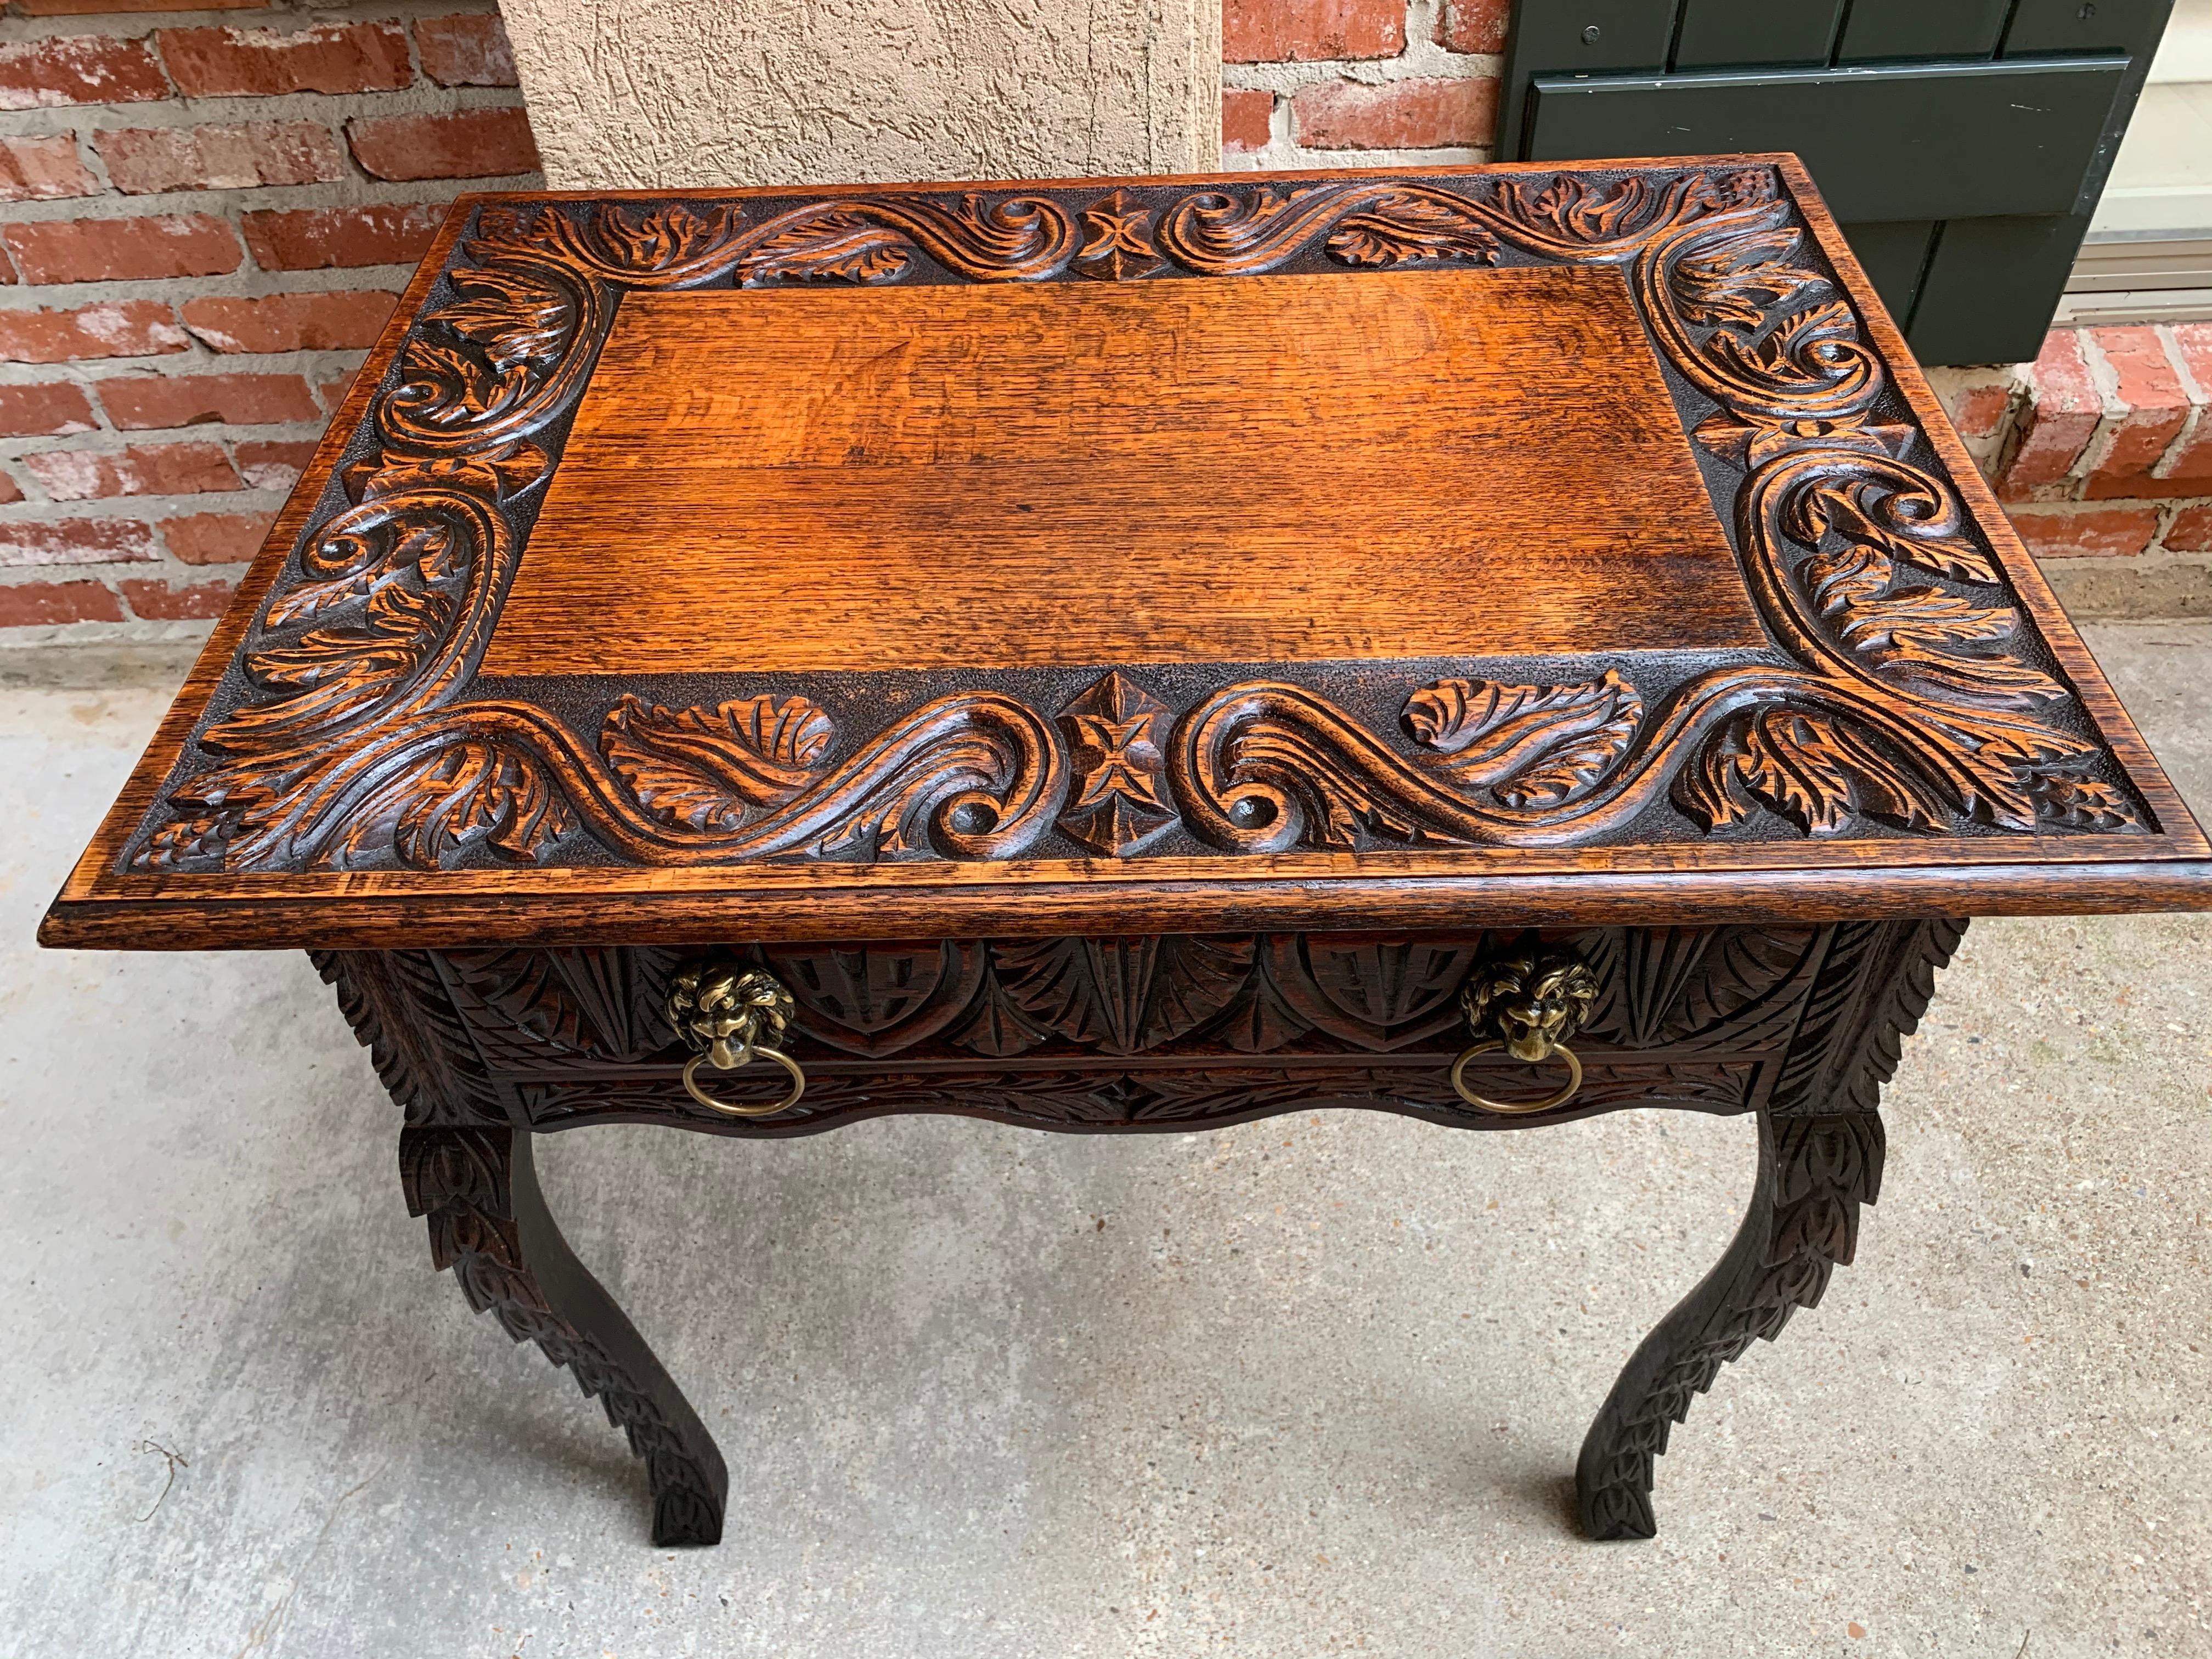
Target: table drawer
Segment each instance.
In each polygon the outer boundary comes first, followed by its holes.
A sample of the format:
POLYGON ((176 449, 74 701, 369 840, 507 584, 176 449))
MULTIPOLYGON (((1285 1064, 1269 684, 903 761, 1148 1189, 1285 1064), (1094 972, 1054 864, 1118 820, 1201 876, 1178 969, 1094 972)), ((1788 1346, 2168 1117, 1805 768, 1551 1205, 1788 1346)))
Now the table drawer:
MULTIPOLYGON (((1363 1104, 1463 1123, 1545 1121, 1629 1105, 1662 1103, 1729 1113, 1761 1105, 1820 966, 1826 928, 1727 927, 1417 936, 1341 933, 1239 934, 452 951, 429 957, 483 1067, 485 1085, 515 1120, 544 1128, 586 1121, 656 1121, 740 1134, 801 1134, 892 1109, 958 1113, 1071 1129, 1175 1129, 1321 1104, 1363 1104), (1595 975, 1598 996, 1574 1045, 1585 1066, 1582 1087, 1567 1104, 1528 1118, 1492 1118, 1462 1103, 1448 1080, 1454 1057, 1471 1042, 1459 994, 1480 963, 1530 949, 1573 952, 1595 975), (765 970, 791 993, 794 1018, 783 1046, 808 1078, 799 1104, 767 1119, 724 1118, 694 1103, 679 1080, 690 1053, 669 1021, 668 993, 683 968, 705 959, 765 970)), ((1498 1054, 1471 1062, 1468 1080, 1483 1093, 1525 1099, 1550 1087, 1534 1069, 1498 1054)), ((775 1099, 786 1083, 781 1072, 760 1064, 716 1079, 717 1094, 738 1104, 775 1099)))

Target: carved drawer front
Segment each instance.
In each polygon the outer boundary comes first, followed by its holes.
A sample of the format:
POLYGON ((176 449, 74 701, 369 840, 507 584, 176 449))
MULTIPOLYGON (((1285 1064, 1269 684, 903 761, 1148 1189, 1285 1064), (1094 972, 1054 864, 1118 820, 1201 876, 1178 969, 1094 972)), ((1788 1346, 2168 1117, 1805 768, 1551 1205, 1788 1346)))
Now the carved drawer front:
MULTIPOLYGON (((1742 927, 1422 936, 1371 934, 1241 934, 732 945, 710 950, 638 946, 444 952, 435 963, 498 1097, 536 1126, 647 1119, 744 1134, 794 1134, 892 1110, 961 1112, 1064 1127, 1170 1127, 1331 1103, 1374 1105, 1460 1122, 1493 1121, 1461 1102, 1448 1080, 1453 1059, 1471 1040, 1459 995, 1478 964, 1516 950, 1570 951, 1595 974, 1599 993, 1576 1042, 1586 1077, 1571 1102, 1531 1121, 1633 1104, 1667 1103, 1725 1113, 1759 1105, 1818 969, 1826 929, 1742 927), (703 959, 767 972, 790 992, 792 1026, 779 1045, 804 1067, 808 1085, 798 1106, 769 1118, 730 1120, 695 1105, 679 1080, 690 1052, 669 1021, 668 994, 678 973, 703 959)), ((1530 1066, 1489 1054, 1468 1072, 1484 1094, 1530 1097, 1547 1086, 1530 1066)), ((787 1080, 757 1065, 722 1079, 717 1093, 734 1102, 775 1101, 787 1080)))

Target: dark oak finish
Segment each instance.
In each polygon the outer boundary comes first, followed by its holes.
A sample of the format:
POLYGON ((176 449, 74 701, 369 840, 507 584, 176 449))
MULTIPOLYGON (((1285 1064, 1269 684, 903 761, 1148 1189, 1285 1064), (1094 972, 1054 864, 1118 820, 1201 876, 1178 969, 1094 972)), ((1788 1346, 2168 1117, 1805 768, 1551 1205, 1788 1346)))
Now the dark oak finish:
POLYGON ((1592 1428, 1578 1481, 1593 1536, 1650 1535, 1653 1458, 1719 1366, 1818 1297, 1880 1181, 1879 1093, 1969 915, 2212 907, 2209 849, 1981 484, 1794 161, 1723 157, 1698 163, 461 201, 167 720, 41 928, 57 945, 310 949, 403 1113, 402 1184, 468 1297, 597 1394, 646 1463, 657 1542, 718 1539, 727 1475, 696 1414, 560 1237, 533 1182, 531 1135, 623 1121, 752 1138, 807 1134, 888 1112, 942 1112, 1079 1132, 1186 1131, 1328 1104, 1491 1130, 1644 1106, 1752 1115, 1762 1150, 1753 1205, 1723 1261, 1636 1353, 1592 1428), (1498 1051, 1462 993, 1510 984, 1541 955, 1558 994, 1536 1071, 1498 1051))

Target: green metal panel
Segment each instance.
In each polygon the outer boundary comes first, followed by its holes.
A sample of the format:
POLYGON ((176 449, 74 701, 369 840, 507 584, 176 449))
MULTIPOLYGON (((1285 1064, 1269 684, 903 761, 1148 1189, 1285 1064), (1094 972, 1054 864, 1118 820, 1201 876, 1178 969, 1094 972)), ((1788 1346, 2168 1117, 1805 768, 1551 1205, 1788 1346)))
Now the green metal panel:
POLYGON ((2172 0, 2015 0, 2012 21, 1999 52, 2002 58, 2039 53, 2124 49, 2139 55, 2147 62, 2163 31, 2172 0))
POLYGON ((1891 314, 1902 329, 1911 317, 1938 227, 1935 221, 1866 222, 1842 225, 1844 235, 1891 314))
POLYGON ((1757 65, 1826 65, 1843 7, 1843 0, 1794 0, 1780 5, 1771 0, 1684 0, 1671 67, 1677 70, 1757 65))
MULTIPOLYGON (((1813 58, 1805 39, 1835 25, 1832 0, 1513 0, 1497 154, 1508 160, 1700 153, 1750 147, 1802 154, 1917 353, 1927 362, 2017 362, 2038 351, 2171 8, 2172 0, 1847 0, 1826 70, 1893 74, 1917 58, 1950 75, 1892 88, 1893 101, 1788 98, 1802 83, 1783 79, 1778 98, 1729 92, 1719 103, 1662 101, 1654 82, 1739 81, 1712 68, 1813 58), (2094 58, 2112 76, 2100 95, 2079 82, 2036 82, 2023 98, 1995 100, 1972 81, 2057 60, 2094 58), (1577 76, 1624 82, 1613 94, 1577 76)), ((1747 77, 1771 83, 1791 70, 1747 77)))
POLYGON ((1498 153, 1502 160, 1524 156, 1522 121, 1531 76, 1544 72, 1592 73, 1622 70, 1662 70, 1667 64, 1674 31, 1676 0, 1517 0, 1507 40, 1498 153))
POLYGON ((2033 59, 2011 64, 1906 64, 1872 68, 1638 76, 1538 77, 1528 130, 1531 156, 1557 160, 1796 149, 1840 221, 1936 220, 1960 215, 2069 214, 2080 209, 2091 161, 2130 64, 2123 56, 2033 59))
POLYGON ((1986 58, 1995 54, 2011 10, 2009 0, 1853 0, 1835 55, 1837 63, 1936 58, 1986 58))
POLYGON ((2001 363, 2031 360, 2039 349, 2088 219, 2083 216, 1955 220, 1944 226, 1921 286, 1907 334, 1908 342, 1924 362, 2001 363))

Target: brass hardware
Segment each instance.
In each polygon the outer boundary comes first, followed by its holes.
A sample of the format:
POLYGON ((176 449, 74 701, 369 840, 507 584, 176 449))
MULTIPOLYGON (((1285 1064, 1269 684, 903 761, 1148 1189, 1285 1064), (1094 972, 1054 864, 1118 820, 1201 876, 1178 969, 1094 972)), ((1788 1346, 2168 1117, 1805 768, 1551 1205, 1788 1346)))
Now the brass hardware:
POLYGON ((1567 1103, 1582 1086, 1583 1069, 1579 1059, 1566 1044, 1589 1017, 1600 988, 1589 968, 1571 951, 1523 952, 1480 963, 1462 991, 1462 1006, 1476 1042, 1459 1054, 1450 1071, 1450 1083, 1460 1097, 1478 1109, 1498 1115, 1519 1115, 1549 1110, 1567 1103), (1533 1065, 1559 1057, 1569 1069, 1565 1085, 1550 1096, 1531 1102, 1498 1102, 1472 1093, 1464 1081, 1465 1067, 1476 1055, 1501 1049, 1533 1065))
POLYGON ((796 1011, 792 995, 771 974, 726 964, 697 963, 679 973, 672 984, 667 1006, 669 1022, 697 1053, 684 1068, 681 1079, 690 1097, 702 1105, 727 1115, 750 1117, 777 1115, 799 1103, 807 1081, 799 1063, 769 1043, 781 1039, 796 1011), (702 1064, 720 1071, 736 1070, 757 1058, 771 1060, 788 1073, 793 1083, 788 1095, 771 1104, 740 1105, 721 1102, 701 1089, 696 1076, 702 1064))

